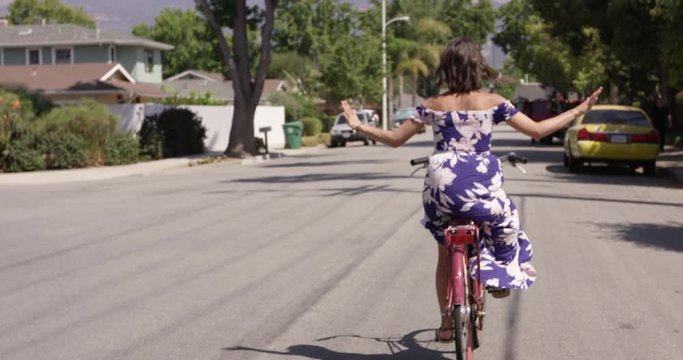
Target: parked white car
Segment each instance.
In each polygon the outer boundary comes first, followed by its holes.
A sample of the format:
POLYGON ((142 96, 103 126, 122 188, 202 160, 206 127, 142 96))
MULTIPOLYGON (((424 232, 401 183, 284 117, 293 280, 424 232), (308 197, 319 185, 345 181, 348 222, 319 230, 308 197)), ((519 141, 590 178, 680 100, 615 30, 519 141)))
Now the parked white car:
MULTIPOLYGON (((362 141, 366 146, 371 142, 376 145, 376 142, 365 135, 350 128, 342 112, 341 114, 338 114, 334 124, 330 130, 331 140, 330 147, 345 146, 347 142, 356 141, 362 141)), ((376 125, 372 120, 372 110, 359 110, 356 112, 360 121, 365 125, 375 127, 376 125)))

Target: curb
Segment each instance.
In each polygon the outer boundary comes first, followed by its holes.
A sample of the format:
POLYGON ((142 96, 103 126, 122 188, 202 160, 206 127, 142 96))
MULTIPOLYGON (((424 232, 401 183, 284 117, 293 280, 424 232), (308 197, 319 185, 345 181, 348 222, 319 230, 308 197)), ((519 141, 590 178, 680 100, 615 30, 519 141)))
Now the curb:
MULTIPOLYGON (((14 173, 0 173, 0 186, 7 185, 40 185, 103 180, 138 175, 144 176, 161 171, 176 168, 189 167, 191 162, 214 156, 216 154, 206 153, 201 155, 189 157, 165 159, 120 166, 96 167, 77 169, 14 173)), ((291 155, 304 154, 322 147, 320 146, 292 150, 286 149, 279 149, 275 152, 244 159, 232 159, 233 161, 223 161, 224 164, 244 165, 257 164, 291 155)), ((202 166, 202 164, 193 166, 202 166)))

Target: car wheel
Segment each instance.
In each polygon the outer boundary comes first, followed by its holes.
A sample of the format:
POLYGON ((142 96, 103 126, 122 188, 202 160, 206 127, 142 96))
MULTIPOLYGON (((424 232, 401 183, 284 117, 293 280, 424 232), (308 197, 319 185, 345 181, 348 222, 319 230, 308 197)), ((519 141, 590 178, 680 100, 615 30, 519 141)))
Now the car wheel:
POLYGON ((346 142, 341 142, 340 145, 341 147, 345 147, 346 146, 346 142))
POLYGON ((578 160, 573 157, 570 152, 568 159, 568 163, 569 171, 573 173, 577 173, 581 170, 582 164, 581 160, 578 160))
POLYGON ((546 137, 542 139, 541 138, 541 143, 545 145, 552 145, 553 143, 553 139, 552 135, 550 135, 546 137))
POLYGON ((338 145, 339 144, 335 141, 331 141, 330 146, 332 148, 336 148, 338 145))
POLYGON ((372 144, 375 145, 378 143, 374 140, 372 140, 372 144))
POLYGON ((568 167, 569 165, 569 159, 566 153, 565 153, 563 157, 563 165, 564 167, 568 167))
POLYGON ((363 142, 364 146, 368 146, 369 144, 369 142, 367 138, 363 139, 363 142))
POLYGON ((643 165, 643 171, 644 175, 649 176, 654 176, 656 172, 656 163, 655 161, 651 161, 646 163, 643 165))

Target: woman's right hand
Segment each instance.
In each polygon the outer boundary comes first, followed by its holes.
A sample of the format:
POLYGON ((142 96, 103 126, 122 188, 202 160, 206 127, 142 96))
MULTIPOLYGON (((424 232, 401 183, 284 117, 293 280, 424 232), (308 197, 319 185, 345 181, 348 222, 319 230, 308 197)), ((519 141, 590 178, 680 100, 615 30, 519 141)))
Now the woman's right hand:
POLYGON ((590 96, 579 105, 572 110, 576 111, 576 116, 580 116, 590 111, 592 107, 597 101, 604 87, 600 87, 594 91, 590 96))

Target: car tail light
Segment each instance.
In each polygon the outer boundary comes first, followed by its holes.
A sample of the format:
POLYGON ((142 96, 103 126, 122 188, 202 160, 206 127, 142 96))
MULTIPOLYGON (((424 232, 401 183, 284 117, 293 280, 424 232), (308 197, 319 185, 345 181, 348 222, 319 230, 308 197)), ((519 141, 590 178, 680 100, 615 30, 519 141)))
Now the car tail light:
POLYGON ((583 128, 578 131, 577 138, 577 140, 581 140, 602 141, 608 141, 609 138, 607 134, 601 133, 590 132, 584 128, 583 128))
POLYGON ((658 143, 658 139, 659 135, 656 131, 651 131, 651 132, 643 134, 635 134, 631 135, 631 141, 633 142, 650 143, 658 143))

